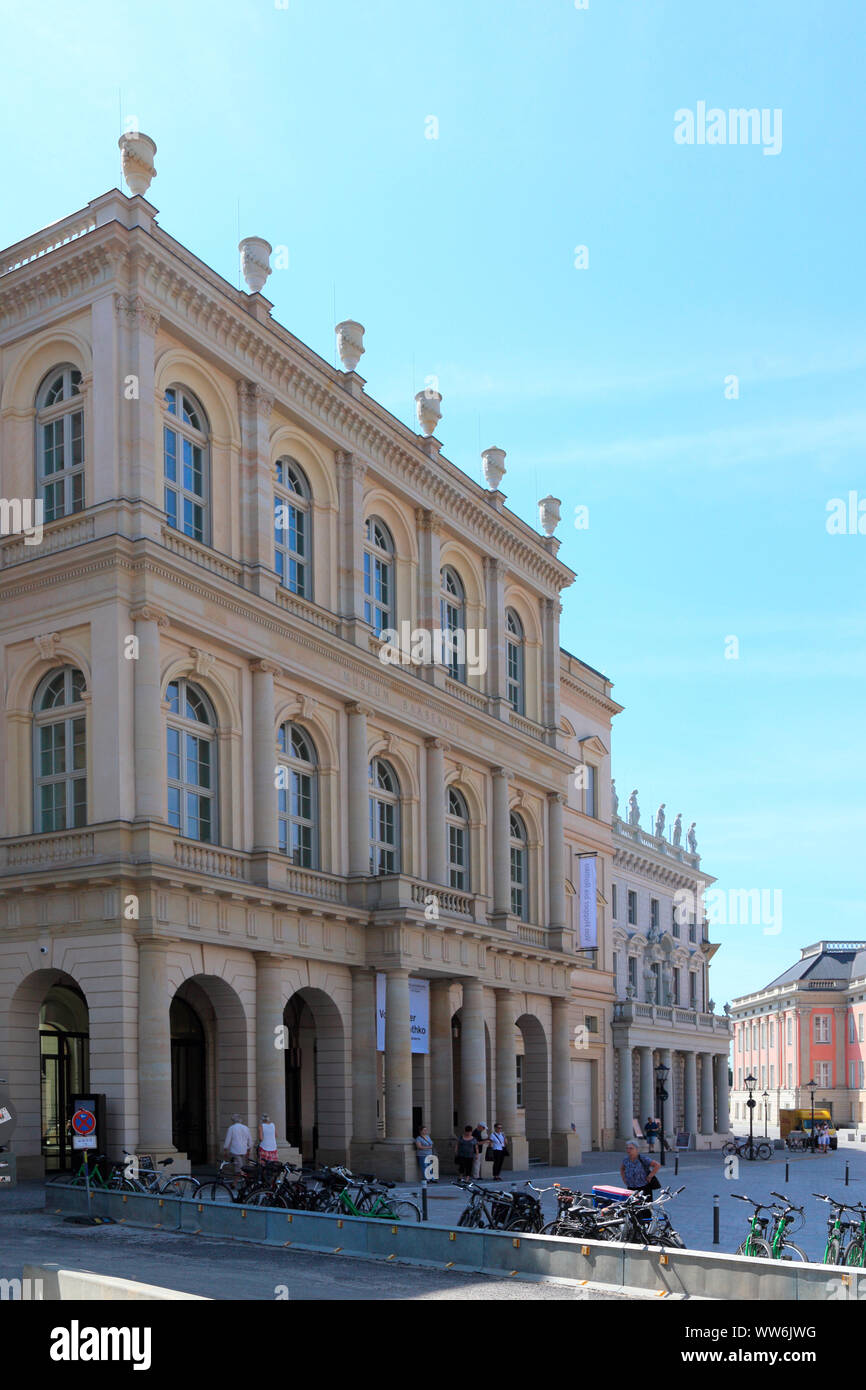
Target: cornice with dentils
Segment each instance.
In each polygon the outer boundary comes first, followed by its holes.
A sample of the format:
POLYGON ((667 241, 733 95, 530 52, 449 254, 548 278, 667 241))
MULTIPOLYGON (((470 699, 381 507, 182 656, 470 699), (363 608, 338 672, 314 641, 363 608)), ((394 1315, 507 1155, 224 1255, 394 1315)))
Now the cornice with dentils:
POLYGON ((0 283, 0 325, 10 310, 17 319, 76 297, 114 273, 120 278, 125 259, 138 293, 149 296, 169 323, 199 332, 218 350, 232 357, 236 368, 266 381, 292 406, 306 412, 333 436, 331 444, 362 454, 373 466, 415 488, 430 505, 465 525, 482 545, 550 591, 558 592, 572 584, 576 574, 547 551, 540 537, 518 517, 493 511, 484 490, 441 454, 432 461, 416 435, 365 393, 359 400, 345 390, 345 377, 269 316, 264 323, 254 318, 247 307, 253 297, 236 290, 162 229, 127 228, 113 220, 11 271, 0 283), (119 234, 126 243, 128 256, 118 255, 119 234))

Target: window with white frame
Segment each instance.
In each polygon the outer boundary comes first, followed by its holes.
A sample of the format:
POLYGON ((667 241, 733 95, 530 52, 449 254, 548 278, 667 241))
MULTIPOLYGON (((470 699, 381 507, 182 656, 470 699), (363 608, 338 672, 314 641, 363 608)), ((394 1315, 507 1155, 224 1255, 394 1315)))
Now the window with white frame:
POLYGON ((163 424, 164 504, 168 525, 201 543, 209 544, 209 491, 208 424, 203 410, 191 393, 181 386, 174 386, 166 390, 164 399, 165 409, 163 424))
POLYGON ((400 785, 392 765, 377 756, 369 764, 370 787, 369 804, 370 872, 373 876, 400 873, 400 785))
POLYGON ((506 612, 506 698, 517 714, 525 714, 525 646, 523 624, 514 610, 510 608, 506 612))
POLYGON ((378 517, 370 517, 365 524, 364 567, 364 618, 372 627, 376 635, 380 635, 383 629, 394 627, 394 546, 390 531, 378 517))
POLYGON ((848 1032, 849 1042, 854 1043, 856 1040, 856 1033, 855 1016, 851 1012, 848 1019, 848 1032))
POLYGON ((864 1042, 864 1014, 861 1012, 858 1016, 858 1042, 864 1042))
POLYGON ((586 816, 597 817, 597 774, 595 766, 589 763, 585 763, 585 776, 584 809, 586 816))
POLYGON ((316 750, 312 740, 305 730, 288 721, 278 730, 278 845, 280 852, 288 856, 294 865, 315 870, 319 867, 318 823, 318 783, 316 750))
POLYGON ((816 1014, 814 1017, 814 1042, 817 1044, 826 1044, 831 1042, 831 1015, 816 1014))
POLYGON ((658 931, 660 923, 659 908, 659 901, 654 898, 650 898, 650 927, 658 931))
POLYGON ((793 1086, 793 1064, 789 1062, 787 1065, 787 1085, 790 1090, 793 1086))
POLYGON ((760 1024, 760 1045, 762 1049, 766 1047, 766 1024, 763 1019, 760 1024))
POLYGON ((82 510, 85 496, 84 419, 83 400, 80 393, 81 372, 69 364, 52 369, 42 382, 36 398, 38 497, 43 501, 43 521, 49 522, 82 510))
POLYGON ((450 887, 459 890, 468 891, 470 886, 470 848, 468 808, 461 792, 453 787, 448 787, 447 794, 446 828, 448 839, 448 870, 450 887))
POLYGON ((274 525, 275 569, 282 585, 291 592, 308 599, 312 599, 311 540, 311 492, 308 481, 299 464, 294 459, 286 457, 277 461, 274 467, 274 525))
POLYGON ((787 1044, 792 1046, 793 1028, 793 1022, 790 1014, 787 1019, 787 1044))
POLYGON ((216 718, 209 699, 198 687, 184 678, 171 681, 165 691, 168 704, 167 738, 168 822, 185 837, 208 843, 217 841, 217 815, 216 718))
POLYGON ((528 865, 528 839, 524 821, 518 813, 512 811, 510 818, 510 889, 511 913, 525 922, 529 920, 528 865))
POLYGON ((696 1011, 697 1007, 698 992, 697 983, 698 978, 696 971, 689 971, 689 1008, 696 1011))
POLYGON ((36 689, 33 703, 34 723, 34 829, 38 833, 66 830, 87 824, 87 772, 85 678, 81 671, 69 665, 47 674, 36 689))
POLYGON ((637 992, 637 977, 638 962, 636 956, 630 955, 628 958, 628 984, 637 992))
POLYGON ((629 925, 637 925, 637 892, 633 890, 628 890, 627 895, 627 920, 629 925))
POLYGON ((466 620, 464 587, 458 574, 450 565, 441 569, 440 582, 440 622, 443 635, 443 661, 449 676, 454 680, 466 682, 465 650, 465 634, 466 620))
POLYGON ((864 1089, 864 1060, 859 1058, 858 1065, 858 1085, 860 1089, 864 1089))
POLYGON ((849 1087, 853 1089, 856 1087, 856 1062, 853 1060, 849 1060, 849 1087))
POLYGON ((615 882, 611 886, 611 905, 612 919, 615 920, 618 918, 617 891, 617 886, 615 882))
POLYGON ((774 1064, 770 1064, 769 1069, 769 1089, 773 1090, 775 1086, 775 1068, 774 1064))
POLYGON ((815 1064, 815 1079, 818 1086, 828 1088, 832 1087, 832 1063, 828 1061, 820 1061, 815 1064))
POLYGON ((674 1005, 678 1006, 682 1003, 681 996, 681 982, 682 972, 680 967, 674 967, 673 974, 673 999, 674 1005))

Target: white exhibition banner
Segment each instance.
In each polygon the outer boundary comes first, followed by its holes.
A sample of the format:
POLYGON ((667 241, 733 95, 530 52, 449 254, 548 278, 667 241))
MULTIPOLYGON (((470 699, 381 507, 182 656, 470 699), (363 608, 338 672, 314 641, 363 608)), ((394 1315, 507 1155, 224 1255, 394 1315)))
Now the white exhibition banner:
POLYGON ((588 855, 579 859, 579 945, 580 949, 597 948, 597 861, 595 856, 588 855))
MULTIPOLYGON (((427 1054, 429 1050, 429 980, 410 977, 409 988, 411 1053, 427 1054)), ((386 977, 384 973, 376 973, 377 1050, 381 1052, 385 1050, 386 1007, 386 977)))

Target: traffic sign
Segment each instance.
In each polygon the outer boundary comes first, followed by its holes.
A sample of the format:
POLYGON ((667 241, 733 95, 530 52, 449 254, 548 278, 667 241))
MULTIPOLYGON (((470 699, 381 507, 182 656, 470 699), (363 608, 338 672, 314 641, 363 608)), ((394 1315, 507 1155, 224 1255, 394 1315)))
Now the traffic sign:
POLYGON ((81 1108, 76 1111, 72 1117, 72 1127, 75 1133, 80 1136, 89 1136, 93 1134, 96 1122, 93 1113, 85 1109, 81 1108))

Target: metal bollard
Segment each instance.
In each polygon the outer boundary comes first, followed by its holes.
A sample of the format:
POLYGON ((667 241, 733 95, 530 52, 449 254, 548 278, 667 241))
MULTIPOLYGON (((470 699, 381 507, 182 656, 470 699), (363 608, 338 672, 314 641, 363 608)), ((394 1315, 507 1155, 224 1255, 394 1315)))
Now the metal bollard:
POLYGON ((846 1160, 845 1169, 845 1186, 847 1187, 849 1184, 849 1164, 846 1160))
POLYGON ((787 1186, 789 1179, 789 1160, 786 1159, 785 1172, 785 1182, 787 1186))
POLYGON ((675 1170, 675 1176, 678 1176, 678 1166, 679 1158, 678 1153, 675 1157, 675 1162, 674 1166, 675 1170))
POLYGON ((422 1181, 422 1190, 421 1194, 422 1204, 422 1219, 427 1222, 428 1218, 428 1184, 426 1179, 422 1181))
POLYGON ((719 1194, 713 1194, 713 1236, 712 1243, 719 1246, 720 1240, 720 1221, 719 1198, 719 1194))

